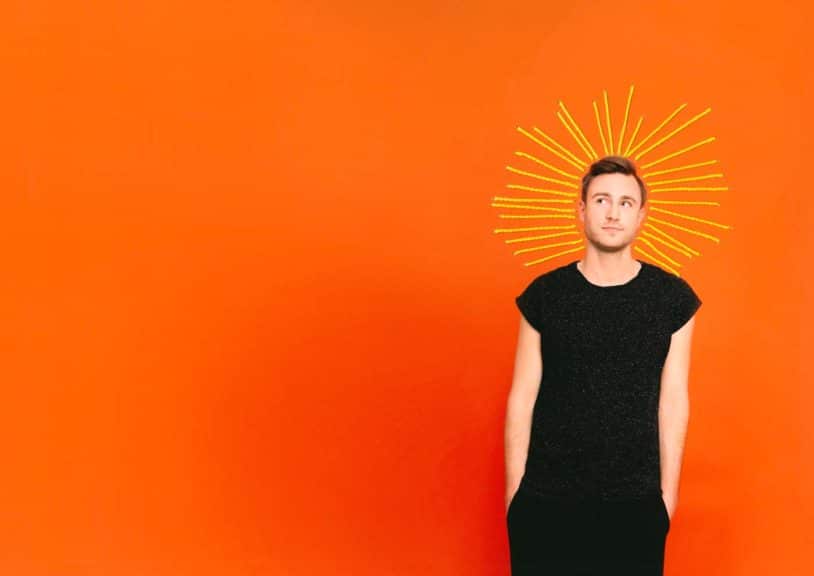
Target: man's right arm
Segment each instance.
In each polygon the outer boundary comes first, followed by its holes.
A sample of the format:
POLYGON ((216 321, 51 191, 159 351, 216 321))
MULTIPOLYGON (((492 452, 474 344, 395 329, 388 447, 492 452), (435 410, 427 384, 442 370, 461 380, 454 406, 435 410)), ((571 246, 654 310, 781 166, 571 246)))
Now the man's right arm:
POLYGON ((521 315, 512 383, 507 402, 505 433, 506 486, 505 505, 507 510, 524 474, 530 439, 531 423, 534 406, 539 389, 542 373, 541 337, 539 332, 521 315))

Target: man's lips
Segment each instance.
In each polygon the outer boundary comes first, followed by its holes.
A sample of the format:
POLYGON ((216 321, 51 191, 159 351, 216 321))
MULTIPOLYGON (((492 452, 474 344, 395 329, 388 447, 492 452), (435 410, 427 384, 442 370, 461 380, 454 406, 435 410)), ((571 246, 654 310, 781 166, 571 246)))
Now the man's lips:
POLYGON ((621 228, 611 227, 602 227, 603 229, 608 230, 617 230, 617 231, 621 230, 621 228))

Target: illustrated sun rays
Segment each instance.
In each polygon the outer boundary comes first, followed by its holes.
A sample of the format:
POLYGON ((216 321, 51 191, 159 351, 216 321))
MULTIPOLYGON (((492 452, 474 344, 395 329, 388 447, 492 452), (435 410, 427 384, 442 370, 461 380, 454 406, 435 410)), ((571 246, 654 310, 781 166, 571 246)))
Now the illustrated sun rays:
POLYGON ((613 155, 625 156, 634 161, 647 188, 646 216, 632 248, 637 255, 677 275, 685 261, 701 254, 700 247, 707 242, 720 243, 719 231, 734 228, 696 213, 720 207, 719 201, 707 199, 730 189, 722 183, 724 175, 714 168, 718 160, 689 161, 685 155, 697 150, 706 154, 715 137, 692 138, 678 150, 670 150, 671 140, 686 131, 711 112, 710 107, 682 121, 682 113, 688 105, 683 103, 661 120, 645 136, 638 138, 645 118, 641 115, 634 124, 630 119, 635 86, 630 86, 620 124, 614 124, 607 91, 603 90, 601 102, 592 101, 595 137, 593 143, 565 104, 559 100, 556 116, 571 138, 566 146, 536 126, 529 130, 517 127, 533 150, 515 152, 525 167, 505 166, 515 179, 505 187, 520 196, 494 196, 492 207, 510 209, 497 215, 500 219, 520 221, 517 227, 495 229, 494 233, 511 235, 504 243, 520 245, 513 254, 533 256, 523 264, 530 266, 582 250, 584 246, 583 236, 577 226, 576 203, 579 197, 582 176, 591 164, 602 156, 613 155))

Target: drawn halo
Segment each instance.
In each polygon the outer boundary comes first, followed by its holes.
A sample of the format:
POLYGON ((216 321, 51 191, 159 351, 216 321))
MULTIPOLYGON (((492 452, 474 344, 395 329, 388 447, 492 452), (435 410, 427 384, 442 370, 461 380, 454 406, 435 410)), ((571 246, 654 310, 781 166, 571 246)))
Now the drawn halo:
POLYGON ((530 244, 514 251, 514 255, 541 253, 546 255, 524 262, 524 266, 531 266, 582 250, 585 244, 576 223, 577 216, 573 206, 579 195, 581 178, 591 164, 601 157, 596 150, 604 151, 603 156, 620 155, 633 159, 648 190, 648 214, 635 239, 633 249, 643 260, 649 261, 678 276, 686 260, 701 255, 700 244, 707 242, 721 243, 716 230, 732 230, 732 226, 698 216, 694 211, 720 207, 720 202, 711 199, 728 190, 716 159, 688 162, 684 155, 695 150, 707 151, 716 139, 713 135, 692 140, 692 144, 670 151, 670 140, 712 112, 709 107, 668 131, 667 127, 688 105, 682 103, 645 136, 637 140, 645 117, 641 116, 627 137, 628 125, 635 86, 630 85, 621 128, 615 135, 607 92, 603 90, 603 112, 594 100, 593 109, 598 141, 591 142, 562 101, 558 102, 557 117, 578 147, 569 149, 535 126, 530 131, 520 127, 516 129, 535 145, 536 154, 544 150, 547 161, 529 152, 517 151, 514 155, 527 161, 529 169, 505 166, 520 181, 507 184, 507 188, 524 196, 494 196, 492 206, 512 210, 497 217, 508 220, 541 220, 553 222, 537 225, 495 229, 494 234, 509 234, 506 244, 530 244), (683 241, 676 237, 676 230, 682 233, 683 241))

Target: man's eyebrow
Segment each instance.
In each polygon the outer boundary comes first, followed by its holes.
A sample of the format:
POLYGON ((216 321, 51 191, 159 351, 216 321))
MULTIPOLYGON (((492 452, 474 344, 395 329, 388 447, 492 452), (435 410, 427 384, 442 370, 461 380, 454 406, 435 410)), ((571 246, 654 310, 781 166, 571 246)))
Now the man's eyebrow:
MULTIPOLYGON (((611 195, 607 192, 601 191, 597 191, 591 194, 591 198, 594 198, 601 195, 602 196, 609 196, 611 195)), ((628 199, 633 201, 637 201, 638 200, 634 197, 627 195, 623 195, 619 197, 623 199, 628 199)))

